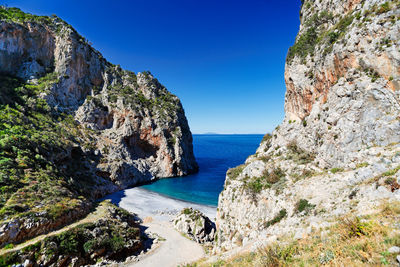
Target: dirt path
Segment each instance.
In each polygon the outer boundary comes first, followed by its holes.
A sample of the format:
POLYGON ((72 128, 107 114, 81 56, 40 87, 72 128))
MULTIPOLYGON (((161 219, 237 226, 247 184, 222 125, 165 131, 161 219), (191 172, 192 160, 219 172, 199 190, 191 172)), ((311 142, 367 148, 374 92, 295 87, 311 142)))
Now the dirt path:
POLYGON ((190 263, 204 257, 205 255, 203 247, 195 242, 188 239, 183 236, 172 227, 171 223, 160 221, 149 222, 142 225, 149 228, 146 231, 158 234, 160 236, 166 239, 166 240, 160 243, 159 247, 151 251, 143 257, 141 258, 139 262, 133 262, 124 264, 124 266, 145 267, 163 266, 164 267, 175 267, 181 264, 190 263))
POLYGON ((106 208, 106 204, 102 203, 96 208, 96 210, 95 211, 89 214, 84 218, 72 224, 70 224, 58 230, 50 232, 50 233, 38 236, 23 243, 19 244, 14 247, 10 249, 0 249, 0 256, 6 253, 17 251, 44 239, 49 236, 51 236, 56 235, 69 230, 79 225, 86 223, 93 222, 97 220, 105 215, 106 208))

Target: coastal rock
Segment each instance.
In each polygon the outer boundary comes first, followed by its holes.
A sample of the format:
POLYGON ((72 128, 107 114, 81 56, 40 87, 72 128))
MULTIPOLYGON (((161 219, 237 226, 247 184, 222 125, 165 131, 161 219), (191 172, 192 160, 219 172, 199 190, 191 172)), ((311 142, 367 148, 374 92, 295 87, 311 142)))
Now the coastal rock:
POLYGON ((251 244, 256 248, 268 244, 269 240, 291 233, 298 238, 309 235, 313 229, 320 228, 333 217, 349 214, 361 215, 370 213, 384 201, 400 201, 400 187, 397 180, 400 162, 398 158, 400 151, 400 53, 397 48, 400 44, 400 21, 392 18, 399 16, 399 6, 394 2, 379 0, 332 0, 304 0, 301 11, 301 25, 295 44, 289 50, 286 61, 285 80, 287 89, 285 97, 285 119, 272 133, 265 136, 255 154, 249 157, 244 164, 228 171, 224 187, 219 197, 216 225, 218 238, 214 251, 219 252, 251 244))
POLYGON ((192 240, 202 244, 206 243, 210 243, 214 241, 216 232, 215 225, 209 218, 199 211, 191 208, 186 208, 182 210, 180 215, 175 218, 173 222, 175 229, 184 234, 188 236, 192 240))
POLYGON ((17 8, 0 7, 0 81, 1 131, 5 131, 2 149, 7 150, 5 161, 8 165, 0 170, 1 182, 5 181, 7 190, 1 198, 1 207, 5 212, 0 221, 0 247, 8 243, 15 243, 51 231, 87 214, 92 201, 105 195, 137 184, 163 178, 188 175, 197 171, 198 167, 193 154, 192 137, 182 104, 178 98, 172 94, 148 71, 136 74, 110 63, 67 23, 56 16, 38 16, 25 13, 17 8), (19 117, 18 122, 9 111, 5 111, 8 104, 19 117), (25 137, 20 131, 27 133, 32 129, 25 137), (18 151, 10 149, 18 146, 18 151))
POLYGON ((43 92, 41 96, 53 107, 60 111, 74 114, 76 120, 86 127, 95 131, 95 140, 91 140, 91 149, 100 151, 103 164, 97 166, 101 177, 111 180, 122 187, 129 186, 152 179, 185 175, 195 172, 197 168, 193 153, 192 138, 182 105, 177 97, 173 95, 148 72, 136 74, 109 63, 81 36, 69 25, 57 17, 50 17, 45 22, 35 21, 26 21, 22 22, 5 20, 0 20, 0 71, 27 80, 38 79, 46 75, 52 74, 57 78, 43 92))

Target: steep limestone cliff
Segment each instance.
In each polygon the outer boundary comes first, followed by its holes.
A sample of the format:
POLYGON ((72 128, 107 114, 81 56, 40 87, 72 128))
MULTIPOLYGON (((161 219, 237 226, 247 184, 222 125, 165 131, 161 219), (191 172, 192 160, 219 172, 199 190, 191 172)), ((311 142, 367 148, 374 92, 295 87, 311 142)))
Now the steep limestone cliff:
POLYGON ((219 198, 217 221, 217 236, 216 252, 251 244, 257 247, 275 240, 283 235, 292 233, 297 239, 306 236, 314 229, 326 226, 331 218, 350 213, 359 215, 371 213, 383 201, 400 200, 400 144, 400 94, 400 2, 379 0, 314 0, 304 0, 301 11, 301 25, 295 44, 289 50, 286 63, 285 79, 287 87, 285 102, 285 120, 271 134, 265 136, 255 155, 249 157, 243 165, 228 171, 224 189, 219 198))
POLYGON ((17 242, 61 226, 87 213, 93 200, 107 193, 153 179, 187 175, 197 171, 192 145, 192 137, 183 108, 178 98, 170 93, 150 72, 134 73, 111 64, 69 25, 58 17, 37 16, 25 13, 15 8, 0 8, 0 132, 0 185, 2 189, 0 205, 0 246, 10 242, 17 242))

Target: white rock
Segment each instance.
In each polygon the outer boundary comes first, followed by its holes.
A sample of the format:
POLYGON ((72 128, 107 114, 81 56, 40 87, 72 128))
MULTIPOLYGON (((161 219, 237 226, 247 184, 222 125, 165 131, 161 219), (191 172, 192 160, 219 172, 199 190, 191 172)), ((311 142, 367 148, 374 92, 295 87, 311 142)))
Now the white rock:
POLYGON ((389 253, 393 254, 398 253, 396 254, 400 253, 400 247, 396 246, 394 246, 388 249, 388 251, 389 253))

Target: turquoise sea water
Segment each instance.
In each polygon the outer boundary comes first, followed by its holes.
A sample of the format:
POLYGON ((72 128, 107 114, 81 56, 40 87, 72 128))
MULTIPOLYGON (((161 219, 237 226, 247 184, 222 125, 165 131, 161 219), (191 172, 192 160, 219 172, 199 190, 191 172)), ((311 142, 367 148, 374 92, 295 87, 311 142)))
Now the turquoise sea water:
POLYGON ((150 184, 141 186, 142 188, 162 194, 171 197, 178 199, 206 205, 217 206, 218 198, 219 193, 222 191, 227 169, 234 167, 243 163, 249 155, 254 154, 263 136, 264 135, 193 135, 193 143, 195 156, 200 168, 197 174, 179 178, 162 179, 150 184))

